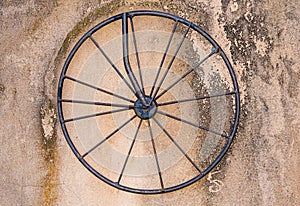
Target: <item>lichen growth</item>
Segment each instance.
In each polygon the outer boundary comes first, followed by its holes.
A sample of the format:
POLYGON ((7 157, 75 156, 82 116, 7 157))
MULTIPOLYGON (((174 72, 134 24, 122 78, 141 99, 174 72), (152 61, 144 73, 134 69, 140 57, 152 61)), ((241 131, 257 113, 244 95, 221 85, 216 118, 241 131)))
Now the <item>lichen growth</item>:
POLYGON ((57 118, 56 116, 56 112, 50 99, 47 99, 41 107, 40 114, 41 118, 42 132, 42 154, 47 172, 43 178, 41 183, 43 190, 43 205, 53 205, 57 201, 58 197, 58 192, 56 188, 58 184, 58 172, 57 165, 59 160, 58 158, 56 144, 57 137, 56 132, 56 122, 57 118))
POLYGON ((0 84, 0 97, 1 97, 5 90, 5 86, 2 84, 0 84))
POLYGON ((124 2, 122 1, 113 1, 101 7, 96 9, 88 14, 83 20, 76 24, 74 28, 68 33, 66 38, 63 43, 61 48, 60 48, 58 56, 61 57, 67 53, 65 52, 67 52, 71 42, 81 33, 83 32, 83 30, 87 28, 93 22, 97 19, 103 16, 113 12, 120 8, 120 7, 124 5, 124 2))

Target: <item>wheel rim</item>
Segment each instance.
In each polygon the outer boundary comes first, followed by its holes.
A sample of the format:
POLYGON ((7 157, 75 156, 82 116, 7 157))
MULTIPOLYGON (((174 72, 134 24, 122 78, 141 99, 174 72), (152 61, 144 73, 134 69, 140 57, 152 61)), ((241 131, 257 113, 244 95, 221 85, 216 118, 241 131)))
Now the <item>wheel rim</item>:
MULTIPOLYGON (((132 54, 135 58, 136 64, 135 76, 141 91, 150 106, 145 108, 136 92, 135 85, 126 78, 126 74, 118 68, 116 63, 106 53, 96 36, 105 27, 124 20, 124 14, 119 14, 100 23, 87 32, 77 43, 71 51, 63 67, 59 81, 58 90, 58 112, 61 125, 65 138, 75 155, 84 166, 97 177, 110 185, 122 190, 136 193, 153 194, 173 191, 187 186, 199 180, 215 167, 229 148, 237 128, 239 112, 239 94, 238 85, 231 64, 223 51, 212 37, 200 28, 185 19, 167 13, 150 11, 134 11, 126 13, 125 19, 130 21, 132 40, 132 54), (145 52, 138 52, 137 42, 141 44, 140 39, 149 37, 144 33, 134 30, 134 21, 138 22, 138 17, 159 18, 173 22, 173 26, 169 34, 162 54, 161 63, 152 73, 144 75, 151 70, 142 66, 142 57, 145 52), (82 66, 80 75, 74 76, 69 75, 74 69, 72 62, 81 54, 79 50, 83 47, 88 39, 97 51, 109 65, 114 74, 122 82, 113 86, 122 88, 114 91, 92 83, 78 78, 84 71, 86 67, 82 66), (190 89, 191 81, 184 82, 186 77, 195 72, 202 64, 217 56, 223 64, 228 76, 221 81, 226 81, 228 85, 216 89, 213 91, 222 90, 222 93, 195 94, 195 89, 190 89), (179 74, 172 73, 173 64, 179 57, 178 53, 190 33, 194 32, 206 41, 212 49, 204 58, 198 59, 192 67, 179 74), (69 127, 76 127, 75 122, 84 121, 91 118, 97 119, 110 115, 115 124, 108 124, 110 132, 91 144, 85 151, 79 151, 80 143, 84 142, 86 138, 84 134, 78 135, 88 129, 85 124, 77 127, 78 134, 73 132, 69 127), (119 133, 129 137, 127 151, 117 169, 110 163, 103 163, 105 159, 96 160, 104 151, 100 152, 97 157, 95 152, 119 133), (216 103, 218 98, 223 98, 226 103, 227 115, 224 125, 229 128, 227 132, 210 129, 214 120, 210 120, 210 127, 206 127, 199 124, 198 110, 205 110, 204 106, 194 110, 185 109, 199 107, 198 101, 210 100, 210 110, 217 110, 209 113, 210 119, 214 119, 220 109, 213 109, 223 104, 216 103), (223 137, 221 149, 215 149, 220 146, 214 145, 212 149, 218 150, 211 155, 211 150, 209 156, 213 156, 211 161, 204 165, 188 152, 197 145, 196 139, 199 135, 200 131, 205 132, 205 139, 213 138, 207 134, 223 137), (129 172, 125 172, 129 167, 130 158, 134 158, 133 151, 136 145, 147 144, 152 150, 149 158, 153 160, 153 167, 151 171, 141 172, 141 170, 129 172), (65 94, 72 88, 74 95, 78 90, 76 85, 95 90, 95 92, 110 96, 114 99, 106 102, 65 98, 65 94), (164 171, 171 170, 184 159, 198 174, 184 178, 182 174, 176 176, 185 180, 173 182, 165 180, 170 173, 164 171), (197 129, 197 136, 190 133, 186 136, 196 136, 189 145, 183 147, 178 142, 184 135, 173 135, 174 125, 167 125, 172 121, 181 123, 178 134, 183 133, 191 129, 185 127, 189 126, 197 129), (109 108, 92 114, 83 114, 66 118, 68 111, 73 110, 73 116, 75 105, 85 105, 109 108), (167 149, 158 152, 161 136, 168 140, 180 155, 177 159, 170 157, 170 164, 165 163, 169 158, 162 155, 167 149), (156 180, 155 184, 145 187, 138 184, 143 181, 139 180, 137 184, 129 185, 130 181, 123 184, 122 180, 127 178, 134 182, 144 176, 148 185, 156 180), (179 25, 186 29, 178 32, 178 40, 172 56, 167 53, 171 50, 172 40, 175 41, 179 25), (192 111, 194 119, 185 119, 182 114, 192 111), (141 140, 140 133, 145 130, 147 140, 141 140), (184 105, 177 109, 164 109, 174 105, 184 105), (123 88, 127 89, 133 96, 122 94, 123 88), (168 56, 170 56, 169 65, 163 66, 168 56), (95 161, 105 168, 95 167, 95 161), (182 94, 186 89, 192 96, 182 94), (121 117, 125 113, 130 112, 131 116, 121 117), (112 173, 118 173, 117 178, 111 177, 112 173), (66 109, 66 105, 72 105, 70 109, 66 109), (183 91, 177 88, 179 84, 183 91), (164 87, 165 82, 170 83, 164 87), (176 110, 181 116, 177 116, 176 110), (127 129, 131 131, 126 134, 127 129), (76 138, 80 139, 78 144, 76 138), (130 129, 125 128, 131 125, 130 129), (166 80, 171 76, 171 80, 166 80), (174 90, 175 94, 170 92, 174 90)), ((202 146, 211 145, 207 141, 201 142, 202 146)), ((140 163, 143 170, 148 165, 140 163)), ((213 84, 214 80, 210 80, 208 84, 213 84)), ((100 123, 96 123, 97 126, 102 127, 100 123)), ((183 167, 174 170, 178 172, 183 167)), ((125 41, 123 36, 121 41, 125 41)), ((82 92, 78 96, 82 97, 82 92)), ((199 155, 195 151, 193 154, 199 155)))

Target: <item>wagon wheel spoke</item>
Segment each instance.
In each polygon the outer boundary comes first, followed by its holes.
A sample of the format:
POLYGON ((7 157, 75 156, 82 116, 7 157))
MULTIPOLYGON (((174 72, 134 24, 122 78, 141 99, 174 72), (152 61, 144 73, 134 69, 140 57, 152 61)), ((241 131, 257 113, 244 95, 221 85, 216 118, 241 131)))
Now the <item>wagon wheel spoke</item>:
POLYGON ((134 103, 134 101, 129 99, 125 97, 114 93, 109 91, 93 85, 80 80, 76 79, 72 77, 68 76, 64 75, 66 76, 63 76, 64 79, 68 79, 72 81, 88 87, 92 88, 96 90, 104 93, 118 98, 129 102, 134 103))
POLYGON ((217 94, 205 96, 201 96, 193 98, 184 99, 180 100, 176 100, 167 102, 159 103, 158 106, 162 106, 175 104, 180 103, 192 101, 195 101, 203 99, 209 99, 211 98, 224 96, 236 94, 236 92, 226 92, 228 93, 217 94))
POLYGON ((139 122, 139 124, 137 128, 133 139, 130 147, 128 152, 124 163, 117 182, 119 184, 123 175, 125 169, 129 158, 131 154, 133 147, 136 141, 137 136, 140 129, 142 122, 142 118, 139 122))
POLYGON ((157 170, 158 174, 161 187, 162 190, 164 190, 164 186, 163 179, 161 173, 161 171, 158 158, 157 154, 154 140, 153 135, 151 124, 149 119, 148 121, 148 124, 151 140, 152 145, 155 158, 156 166, 157 166, 157 170))
POLYGON ((167 92, 173 87, 179 83, 181 81, 187 76, 200 66, 202 64, 214 54, 216 53, 217 49, 213 49, 208 55, 194 66, 189 70, 186 72, 173 83, 164 90, 159 94, 156 97, 155 95, 155 100, 157 100, 167 92))
POLYGON ((156 96, 164 81, 174 61, 184 41, 189 30, 191 25, 189 25, 184 34, 182 37, 181 41, 180 41, 179 45, 178 45, 174 55, 173 54, 172 58, 167 67, 165 73, 164 73, 162 78, 157 87, 154 94, 153 95, 153 99, 156 99, 156 96))
POLYGON ((124 82, 127 86, 132 92, 133 94, 137 94, 136 93, 134 90, 125 78, 120 71, 115 65, 104 51, 102 48, 92 36, 89 36, 89 37, 95 45, 100 52, 105 58, 117 73, 118 75, 124 82))
POLYGON ((176 120, 190 125, 195 127, 209 132, 223 137, 226 138, 228 138, 228 136, 224 134, 218 132, 210 129, 203 126, 199 125, 196 124, 186 120, 172 115, 161 111, 159 110, 156 112, 158 113, 165 116, 176 120))
POLYGON ((200 168, 195 164, 195 163, 186 153, 179 145, 169 133, 161 124, 155 117, 153 118, 154 120, 157 124, 163 131, 172 142, 180 151, 186 158, 194 167, 200 174, 201 172, 200 168))
POLYGON ((82 158, 84 158, 93 151, 109 139, 115 134, 118 132, 125 126, 135 118, 136 118, 136 115, 135 115, 132 117, 116 129, 104 138, 98 143, 90 149, 85 153, 82 156, 82 158))
POLYGON ((84 119, 91 118, 99 116, 107 115, 108 114, 112 114, 124 111, 128 111, 130 109, 125 108, 123 109, 111 110, 109 111, 97 113, 88 115, 80 116, 81 117, 76 117, 64 120, 64 123, 74 121, 80 120, 84 119))
POLYGON ((164 53, 160 64, 156 75, 154 81, 153 85, 151 89, 150 95, 148 96, 152 96, 153 92, 159 76, 163 65, 166 57, 174 35, 176 29, 178 24, 178 21, 176 21, 173 27, 172 32, 170 36, 168 41, 167 46, 164 53))
POLYGON ((132 34, 134 46, 136 57, 137 64, 139 72, 140 81, 141 85, 141 89, 144 95, 145 95, 144 84, 142 72, 141 68, 139 55, 138 50, 137 42, 135 32, 133 20, 133 17, 130 17, 130 23, 132 31, 132 34))
POLYGON ((66 99, 59 99, 58 101, 67 103, 84 104, 91 105, 104 106, 117 107, 134 108, 134 106, 130 105, 121 104, 109 103, 105 102, 89 101, 82 100, 66 99))

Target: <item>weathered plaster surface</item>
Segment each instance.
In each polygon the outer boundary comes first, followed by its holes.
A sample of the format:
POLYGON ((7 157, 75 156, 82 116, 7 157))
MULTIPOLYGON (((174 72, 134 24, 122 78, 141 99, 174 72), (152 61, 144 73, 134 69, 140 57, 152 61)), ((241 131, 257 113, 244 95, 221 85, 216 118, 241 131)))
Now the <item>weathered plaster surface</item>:
POLYGON ((300 205, 299 164, 300 103, 299 34, 300 5, 297 0, 280 1, 257 0, 234 0, 152 1, 131 0, 124 1, 81 1, 75 0, 53 1, 31 0, 23 1, 5 0, 0 2, 0 63, 0 139, 1 143, 0 158, 0 205, 184 205, 300 205), (166 11, 188 19, 202 27, 216 39, 230 58, 237 76, 241 92, 241 100, 242 104, 241 119, 236 138, 230 150, 218 167, 200 181, 185 189, 172 193, 161 195, 142 196, 119 191, 99 181, 78 162, 67 145, 56 119, 56 82, 63 62, 71 47, 82 33, 98 21, 118 12, 140 8, 166 11))

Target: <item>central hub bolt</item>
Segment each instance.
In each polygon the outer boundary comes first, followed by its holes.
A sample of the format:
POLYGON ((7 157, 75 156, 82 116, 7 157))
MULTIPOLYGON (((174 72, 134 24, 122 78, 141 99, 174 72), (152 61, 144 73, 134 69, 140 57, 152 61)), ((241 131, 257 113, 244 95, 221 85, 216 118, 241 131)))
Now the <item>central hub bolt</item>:
POLYGON ((147 106, 144 106, 139 98, 134 104, 135 107, 134 110, 137 116, 141 118, 142 119, 149 119, 153 117, 156 114, 157 110, 157 105, 154 99, 153 101, 152 98, 148 96, 145 96, 145 99, 149 104, 151 101, 151 105, 147 106))

